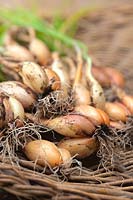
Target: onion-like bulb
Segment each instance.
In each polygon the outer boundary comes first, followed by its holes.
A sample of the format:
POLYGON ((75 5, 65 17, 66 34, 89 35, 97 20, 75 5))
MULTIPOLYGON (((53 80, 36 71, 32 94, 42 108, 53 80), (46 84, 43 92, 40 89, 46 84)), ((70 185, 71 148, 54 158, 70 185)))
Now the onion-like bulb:
POLYGON ((24 152, 28 159, 37 163, 38 164, 42 166, 49 166, 53 168, 60 165, 62 163, 62 159, 60 151, 58 149, 55 144, 46 140, 34 140, 36 141, 32 141, 25 145, 24 152))
POLYGON ((94 107, 87 105, 81 105, 76 107, 75 106, 75 111, 80 114, 85 116, 90 119, 92 123, 96 126, 104 124, 109 125, 109 118, 107 114, 103 111, 100 109, 98 109, 94 107))
POLYGON ((107 102, 106 103, 105 107, 106 111, 106 112, 109 116, 112 121, 121 121, 126 122, 127 118, 127 112, 124 110, 126 109, 124 109, 119 105, 115 103, 107 102))
POLYGON ((121 101, 128 109, 131 113, 132 115, 133 113, 133 96, 127 94, 122 90, 119 88, 114 88, 117 94, 117 95, 121 101))
POLYGON ((109 76, 104 72, 104 68, 102 67, 94 67, 96 66, 92 67, 92 73, 96 80, 104 87, 109 87, 111 83, 110 80, 109 76))
POLYGON ((1 105, 0 109, 1 113, 0 122, 0 128, 1 128, 9 123, 15 121, 13 120, 19 119, 20 121, 24 119, 24 109, 22 105, 18 100, 13 97, 4 96, 4 94, 1 98, 1 105))
POLYGON ((70 80, 72 83, 75 78, 76 70, 76 65, 71 57, 66 56, 64 57, 63 58, 64 63, 65 62, 67 69, 68 67, 70 80))
POLYGON ((49 120, 46 122, 45 123, 48 128, 55 130, 57 132, 62 135, 69 137, 82 137, 86 135, 93 135, 93 133, 95 129, 94 125, 88 119, 83 116, 79 115, 71 114, 72 115, 68 115, 54 118, 54 119, 49 120))
POLYGON ((48 87, 51 88, 49 89, 53 91, 56 90, 60 90, 61 88, 61 82, 59 77, 58 74, 51 69, 50 68, 46 68, 44 69, 46 74, 48 78, 48 87))
POLYGON ((129 109, 132 114, 133 114, 133 96, 129 95, 125 95, 121 100, 124 105, 129 109))
POLYGON ((18 118, 23 120, 24 118, 24 109, 22 105, 18 100, 13 97, 9 97, 9 103, 14 116, 14 119, 18 118))
POLYGON ((95 78, 93 77, 91 69, 92 65, 91 60, 91 58, 88 58, 87 61, 86 71, 85 73, 87 78, 88 84, 89 82, 90 93, 92 101, 92 103, 94 106, 103 110, 105 109, 105 98, 103 90, 101 86, 95 78))
POLYGON ((66 166, 64 167, 70 167, 71 165, 72 158, 70 152, 66 149, 62 148, 58 148, 59 151, 61 155, 62 160, 62 164, 66 166))
POLYGON ((36 38, 33 38, 30 43, 29 45, 29 49, 32 54, 34 55, 37 60, 39 64, 44 65, 47 63, 48 63, 49 60, 51 55, 50 56, 50 52, 48 48, 45 43, 40 40, 36 38))
MULTIPOLYGON (((95 128, 95 127, 91 121, 84 116, 76 114, 69 114, 69 115, 57 117, 53 119, 45 120, 47 119, 39 119, 39 123, 48 127, 48 128, 53 130, 57 132, 62 135, 69 137, 76 137, 74 138, 82 137, 86 135, 90 135, 89 136, 93 135, 95 128)), ((31 114, 27 113, 26 112, 26 117, 32 121, 37 122, 37 118, 31 114)))
POLYGON ((96 139, 97 138, 91 138, 85 137, 87 138, 82 138, 78 139, 80 138, 67 139, 60 141, 60 143, 58 145, 59 148, 63 148, 68 150, 70 152, 71 156, 76 156, 76 158, 78 158, 82 159, 89 156, 93 153, 97 151, 98 147, 98 143, 96 139))
POLYGON ((126 114, 126 116, 130 116, 131 114, 130 110, 123 104, 120 102, 115 102, 115 104, 116 104, 122 108, 122 110, 123 108, 126 114))
POLYGON ((55 52, 53 55, 53 62, 51 66, 52 70, 56 72, 58 75, 60 79, 61 83, 61 89, 66 90, 67 92, 69 85, 70 87, 70 79, 69 74, 66 70, 65 66, 64 65, 61 61, 59 57, 58 53, 55 52))
POLYGON ((122 122, 114 121, 110 121, 110 126, 119 130, 122 130, 124 128, 124 124, 120 123, 122 122))
POLYGON ((48 84, 48 80, 47 76, 45 72, 38 64, 31 62, 23 62, 22 64, 22 68, 20 72, 20 74, 23 80, 23 82, 35 92, 39 94, 40 94, 44 93, 46 89, 48 84))
POLYGON ((18 61, 33 61, 34 59, 32 55, 29 50, 24 47, 17 44, 12 43, 14 44, 6 46, 5 50, 4 55, 12 58, 18 61))
POLYGON ((81 56, 82 55, 78 55, 78 65, 75 78, 73 85, 73 90, 75 97, 76 105, 80 105, 85 104, 83 105, 89 104, 91 103, 90 94, 89 90, 82 84, 84 83, 81 83, 82 77, 82 72, 83 62, 81 56))
POLYGON ((125 81, 123 75, 116 69, 109 67, 104 67, 103 70, 103 74, 105 72, 109 78, 112 85, 115 85, 119 87, 124 87, 125 83, 125 81))
POLYGON ((24 108, 28 109, 35 104, 36 100, 36 96, 32 90, 28 87, 20 82, 14 81, 4 81, 6 82, 1 82, 0 85, 0 94, 4 94, 8 96, 11 96, 15 98, 22 104, 24 108))

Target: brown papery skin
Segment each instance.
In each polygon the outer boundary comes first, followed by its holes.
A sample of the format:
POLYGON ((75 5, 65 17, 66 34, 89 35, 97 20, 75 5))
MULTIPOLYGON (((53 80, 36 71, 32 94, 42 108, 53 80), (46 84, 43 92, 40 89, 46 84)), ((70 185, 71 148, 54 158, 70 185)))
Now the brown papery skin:
POLYGON ((122 123, 113 121, 110 121, 110 126, 112 127, 120 130, 124 128, 124 125, 122 123))
POLYGON ((120 106, 114 103, 108 102, 106 102, 105 107, 107 113, 112 121, 121 121, 125 122, 127 119, 125 110, 120 106))
POLYGON ((54 130, 60 134, 69 137, 76 137, 74 138, 82 137, 86 135, 93 135, 95 128, 91 121, 85 117, 80 115, 74 114, 70 114, 72 115, 60 116, 62 117, 57 117, 53 119, 45 121, 42 120, 39 122, 45 125, 49 128, 54 130))
POLYGON ((124 109, 127 116, 130 116, 131 114, 130 110, 128 110, 128 108, 123 104, 119 102, 116 102, 114 103, 124 109))
POLYGON ((102 67, 92 67, 92 73, 97 81, 104 87, 109 87, 111 83, 110 78, 106 72, 104 71, 102 67))
POLYGON ((77 84, 74 88, 73 90, 75 95, 76 105, 89 105, 91 103, 91 99, 89 90, 83 85, 81 84, 77 84))
POLYGON ((83 138, 77 139, 79 138, 73 138, 75 139, 70 139, 62 140, 58 145, 59 148, 63 148, 68 150, 71 154, 71 156, 75 156, 76 154, 76 158, 82 159, 89 156, 93 153, 97 151, 98 147, 98 143, 96 139, 94 138, 83 138))
POLYGON ((59 77, 58 74, 51 69, 49 68, 45 68, 46 76, 47 74, 49 84, 48 85, 51 89, 51 90, 55 91, 53 90, 57 90, 61 89, 61 82, 59 77))
POLYGON ((48 48, 44 43, 45 42, 43 42, 37 38, 33 38, 29 46, 29 48, 32 53, 36 58, 39 64, 44 65, 49 61, 51 56, 50 52, 48 48))
POLYGON ((3 104, 5 109, 5 123, 7 124, 13 120, 14 118, 13 112, 11 108, 11 106, 9 102, 9 98, 7 97, 6 96, 3 100, 3 104))
POLYGON ((4 93, 5 94, 11 96, 13 96, 15 98, 19 101, 20 101, 24 108, 28 109, 29 108, 36 102, 36 96, 34 92, 28 87, 20 82, 14 81, 4 81, 6 82, 1 82, 0 85, 0 94, 4 93))
POLYGON ((62 148, 58 148, 59 151, 61 155, 63 165, 64 164, 68 164, 70 168, 71 162, 71 156, 70 152, 66 149, 62 148))
POLYGON ((96 108, 88 105, 81 105, 76 107, 75 106, 75 110, 78 114, 79 113, 85 116, 92 121, 93 124, 97 126, 98 125, 104 124, 104 120, 103 118, 96 108))
POLYGON ((110 67, 106 67, 102 69, 105 71, 105 72, 109 77, 112 85, 115 85, 119 87, 123 88, 125 84, 125 81, 123 75, 116 69, 110 67))
POLYGON ((34 59, 30 51, 29 51, 24 47, 17 44, 12 44, 14 45, 10 45, 6 46, 5 55, 6 55, 16 60, 21 61, 34 61, 34 59))
POLYGON ((128 109, 131 113, 132 115, 133 113, 133 96, 127 95, 125 95, 121 100, 122 102, 128 109))
POLYGON ((60 152, 54 143, 44 140, 34 140, 36 141, 32 141, 25 145, 24 152, 28 158, 29 160, 34 161, 38 164, 42 166, 44 166, 51 165, 49 166, 54 167, 60 165, 62 162, 62 160, 60 152))
POLYGON ((110 124, 109 116, 106 114, 108 113, 106 113, 102 110, 97 108, 97 110, 100 114, 103 119, 105 125, 109 126, 110 124))

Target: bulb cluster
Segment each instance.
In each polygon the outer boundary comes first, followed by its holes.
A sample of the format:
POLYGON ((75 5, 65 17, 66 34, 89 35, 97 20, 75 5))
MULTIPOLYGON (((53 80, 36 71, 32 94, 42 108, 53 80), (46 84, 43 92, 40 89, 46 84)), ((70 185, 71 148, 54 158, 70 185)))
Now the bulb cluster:
POLYGON ((51 53, 43 42, 36 38, 34 30, 30 29, 24 29, 23 31, 17 27, 13 27, 7 34, 5 40, 5 45, 2 53, 0 56, 0 61, 4 66, 7 76, 12 76, 13 80, 6 81, 0 83, 0 128, 2 129, 8 126, 8 124, 18 119, 23 121, 27 119, 30 121, 47 127, 51 130, 61 135, 63 139, 55 144, 46 140, 34 140, 27 143, 23 150, 28 159, 36 162, 40 165, 44 166, 48 165, 52 167, 58 166, 71 160, 71 157, 75 156, 80 159, 90 155, 98 150, 98 141, 94 136, 96 128, 102 126, 121 128, 119 121, 126 122, 128 117, 133 114, 133 97, 125 93, 122 88, 124 85, 124 79, 122 74, 115 69, 107 67, 100 67, 94 66, 90 71, 89 62, 83 61, 81 51, 75 60, 69 57, 61 58, 57 52, 51 53), (102 87, 110 87, 115 84, 115 91, 120 101, 107 102, 104 95, 104 91, 102 87))

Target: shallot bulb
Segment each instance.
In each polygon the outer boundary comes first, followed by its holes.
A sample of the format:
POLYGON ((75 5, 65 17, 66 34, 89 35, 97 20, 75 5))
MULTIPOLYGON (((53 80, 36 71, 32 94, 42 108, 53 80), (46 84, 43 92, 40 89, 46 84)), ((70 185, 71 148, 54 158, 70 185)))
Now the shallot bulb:
POLYGON ((66 90, 67 92, 69 85, 70 87, 70 79, 69 74, 64 65, 61 61, 57 53, 54 53, 53 56, 53 62, 51 66, 51 69, 57 73, 60 79, 61 83, 61 89, 66 90))
POLYGON ((15 60, 20 61, 34 61, 34 59, 32 55, 29 50, 24 47, 17 44, 13 44, 11 45, 6 46, 4 54, 4 56, 7 56, 15 60))
POLYGON ((120 123, 122 122, 116 121, 110 121, 110 126, 119 130, 122 130, 124 128, 124 124, 120 123))
POLYGON ((114 102, 113 103, 109 102, 106 102, 105 106, 106 110, 106 112, 109 116, 112 121, 121 121, 126 122, 127 118, 127 113, 124 108, 123 108, 119 105, 114 102))
POLYGON ((103 70, 107 75, 109 78, 112 85, 115 85, 119 87, 124 87, 125 83, 125 81, 123 75, 116 69, 109 67, 104 67, 103 70))
POLYGON ((111 83, 110 81, 110 77, 105 73, 103 67, 94 67, 96 66, 92 67, 92 73, 96 80, 104 87, 109 87, 111 83))
POLYGON ((109 123, 109 118, 108 116, 103 110, 99 109, 96 108, 88 105, 79 105, 81 106, 76 106, 75 109, 76 112, 87 117, 90 121, 91 120, 92 123, 96 126, 104 124, 109 125, 110 121, 109 123))
POLYGON ((31 62, 23 62, 22 64, 22 68, 20 72, 19 72, 23 80, 24 84, 25 84, 29 87, 35 92, 38 94, 40 94, 44 93, 48 85, 48 78, 45 72, 38 64, 31 62))
POLYGON ((132 115, 133 113, 133 96, 127 94, 122 90, 119 88, 114 88, 117 94, 117 95, 122 103, 126 106, 131 113, 132 115))
POLYGON ((0 103, 1 104, 0 109, 1 114, 0 115, 0 128, 1 128, 11 122, 17 119, 23 120, 25 115, 24 113, 24 109, 22 105, 18 100, 13 97, 10 96, 10 97, 2 95, 2 97, 0 99, 1 102, 0 103))
POLYGON ((66 149, 62 148, 58 148, 59 151, 61 155, 62 160, 62 164, 66 166, 66 167, 70 167, 71 165, 72 158, 70 152, 66 149))
POLYGON ((51 55, 50 56, 50 52, 48 48, 45 43, 40 40, 36 38, 33 38, 30 43, 29 45, 29 49, 32 54, 34 55, 37 60, 39 64, 43 65, 47 64, 50 59, 51 55))
POLYGON ((91 102, 90 93, 89 91, 83 83, 81 82, 82 78, 82 72, 83 62, 81 56, 82 55, 78 55, 78 65, 75 78, 73 85, 73 90, 75 97, 76 105, 80 105, 84 104, 82 105, 90 104, 91 102))
POLYGON ((60 142, 58 145, 59 148, 63 148, 68 150, 70 152, 71 156, 76 156, 76 158, 82 159, 89 156, 98 150, 98 143, 96 139, 97 138, 91 138, 93 137, 89 138, 88 137, 84 138, 80 138, 64 139, 61 141, 60 142))
POLYGON ((6 82, 1 82, 0 85, 0 94, 3 94, 14 97, 15 98, 22 104, 24 108, 28 109, 35 104, 36 100, 36 96, 32 90, 30 88, 23 84, 19 82, 15 81, 4 81, 6 82))
POLYGON ((9 97, 9 102, 11 109, 13 113, 14 119, 18 118, 23 120, 24 118, 24 109, 22 105, 18 100, 13 97, 9 97))
POLYGON ((48 78, 48 87, 51 89, 49 90, 53 90, 52 91, 61 89, 61 82, 59 77, 58 74, 51 69, 50 68, 46 68, 44 69, 46 74, 48 78))
POLYGON ((92 104, 97 108, 99 108, 103 110, 105 109, 105 98, 103 90, 101 86, 95 78, 93 77, 91 69, 92 65, 91 60, 92 59, 88 58, 87 63, 85 75, 86 75, 89 86, 91 98, 92 100, 92 104))
POLYGON ((37 163, 38 164, 42 166, 49 166, 53 168, 60 165, 62 163, 62 159, 60 151, 58 149, 55 144, 46 140, 34 140, 36 141, 32 141, 25 145, 24 152, 28 159, 37 163))
MULTIPOLYGON (((76 137, 74 138, 82 137, 86 135, 90 135, 89 136, 93 135, 95 128, 95 127, 91 121, 84 116, 76 114, 69 114, 69 115, 57 117, 52 119, 47 120, 45 119, 39 119, 39 123, 48 127, 48 128, 53 130, 57 132, 62 135, 69 137, 76 137)), ((26 117, 32 121, 37 122, 37 118, 31 114, 27 113, 26 112, 26 117)))
POLYGON ((121 100, 124 105, 128 108, 132 115, 133 113, 133 96, 129 95, 125 95, 121 100))
POLYGON ((94 125, 92 124, 90 120, 83 116, 79 115, 71 114, 72 115, 68 115, 54 118, 55 119, 48 120, 45 124, 47 127, 54 130, 60 134, 69 137, 81 137, 87 135, 93 135, 93 133, 95 129, 94 125))

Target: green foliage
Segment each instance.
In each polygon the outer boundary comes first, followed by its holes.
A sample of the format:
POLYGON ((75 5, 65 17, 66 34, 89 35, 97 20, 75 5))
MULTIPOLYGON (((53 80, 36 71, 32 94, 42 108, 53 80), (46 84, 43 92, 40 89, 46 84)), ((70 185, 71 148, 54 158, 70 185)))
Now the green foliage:
MULTIPOLYGON (((88 52, 88 48, 81 42, 72 38, 58 30, 57 31, 57 27, 59 28, 61 24, 61 19, 57 24, 57 19, 54 26, 50 24, 49 24, 44 20, 40 18, 35 14, 34 13, 24 9, 8 10, 10 9, 0 9, 1 16, 1 20, 2 20, 10 26, 14 24, 15 25, 28 27, 32 27, 33 28, 37 31, 38 37, 48 44, 49 48, 52 50, 59 50, 59 47, 63 44, 68 47, 70 47, 74 48, 75 46, 81 49, 83 54, 84 58, 86 57, 88 52)), ((62 49, 59 51, 63 51, 62 49)))

